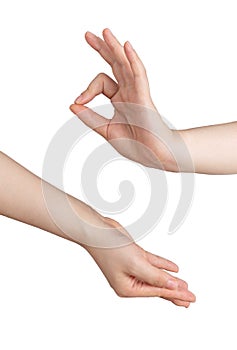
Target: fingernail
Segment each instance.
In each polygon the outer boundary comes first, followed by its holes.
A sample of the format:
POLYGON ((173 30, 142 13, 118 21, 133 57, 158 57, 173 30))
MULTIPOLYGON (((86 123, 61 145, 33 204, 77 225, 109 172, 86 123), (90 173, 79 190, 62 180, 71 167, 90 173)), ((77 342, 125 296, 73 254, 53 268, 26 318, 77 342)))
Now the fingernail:
POLYGON ((178 283, 176 281, 172 280, 168 280, 167 283, 167 288, 172 289, 177 289, 178 285, 178 283))
POLYGON ((84 97, 82 92, 82 94, 78 97, 77 98, 75 101, 75 103, 78 103, 79 105, 80 101, 81 103, 84 97))
POLYGON ((85 34, 89 36, 93 36, 95 35, 91 32, 89 31, 88 30, 85 34))
POLYGON ((128 41, 127 40, 128 45, 132 50, 133 48, 132 44, 128 41))

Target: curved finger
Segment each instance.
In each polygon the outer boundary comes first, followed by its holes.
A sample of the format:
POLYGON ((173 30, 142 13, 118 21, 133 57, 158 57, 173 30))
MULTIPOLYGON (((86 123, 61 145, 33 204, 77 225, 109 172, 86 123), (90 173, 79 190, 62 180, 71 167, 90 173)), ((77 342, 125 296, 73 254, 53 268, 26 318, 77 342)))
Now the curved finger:
POLYGON ((173 299, 169 300, 174 304, 178 306, 181 306, 187 308, 190 306, 190 302, 178 300, 179 299, 175 299, 171 300, 173 299))
POLYGON ((143 284, 140 288, 135 288, 137 289, 132 290, 128 296, 135 297, 133 296, 142 297, 158 297, 169 300, 170 301, 181 304, 183 302, 188 303, 195 302, 196 298, 194 294, 189 291, 185 290, 183 291, 175 290, 171 290, 163 288, 155 287, 147 284, 143 284))
POLYGON ((187 290, 181 290, 183 291, 178 290, 174 291, 166 289, 160 289, 160 297, 165 298, 165 299, 174 301, 175 300, 177 304, 177 301, 182 301, 190 303, 196 301, 196 299, 195 295, 191 292, 187 290))
POLYGON ((129 62, 135 79, 141 79, 147 81, 147 77, 145 68, 141 60, 134 49, 133 48, 130 42, 127 41, 124 46, 124 50, 127 58, 129 62))
POLYGON ((122 80, 120 82, 120 78, 118 81, 122 84, 129 81, 133 80, 133 76, 131 68, 128 60, 124 51, 124 47, 121 45, 117 39, 107 27, 103 32, 103 37, 106 43, 110 50, 113 54, 113 62, 112 66, 113 72, 116 76, 117 74, 119 79, 121 76, 122 80))
POLYGON ((105 61, 111 65, 112 65, 113 61, 112 55, 113 57, 113 55, 107 44, 100 38, 94 34, 88 31, 87 33, 86 31, 85 37, 87 42, 92 48, 98 52, 105 61))
POLYGON ((71 111, 86 125, 95 131, 106 139, 107 139, 107 131, 109 123, 109 120, 100 115, 92 110, 82 105, 76 104, 72 104, 70 107, 71 111))
POLYGON ((148 264, 148 265, 143 264, 143 266, 140 266, 139 271, 136 272, 136 276, 151 285, 153 285, 159 287, 171 289, 180 289, 178 290, 188 289, 188 284, 184 281, 181 279, 171 275, 167 272, 156 266, 148 264))
MULTIPOLYGON (((153 254, 149 252, 146 252, 147 259, 150 263, 151 265, 155 267, 157 272, 156 271, 157 276, 159 272, 160 275, 160 269, 162 269, 167 270, 165 271, 161 272, 165 274, 166 278, 171 280, 172 281, 176 284, 176 288, 181 289, 185 289, 189 288, 187 282, 175 276, 173 276, 166 272, 166 271, 176 272, 177 274, 178 270, 178 266, 171 261, 168 260, 159 256, 153 254)), ((171 286, 170 288, 175 288, 175 284, 173 287, 171 286)))
POLYGON ((177 289, 181 289, 183 288, 182 283, 180 280, 170 275, 166 272, 160 269, 155 267, 146 261, 147 262, 143 264, 139 264, 139 266, 135 266, 133 267, 133 271, 131 271, 134 276, 140 280, 145 282, 150 285, 162 288, 173 289, 173 290, 177 289))
POLYGON ((173 262, 169 260, 156 255, 149 252, 146 252, 147 258, 150 263, 154 266, 158 268, 164 269, 168 271, 174 272, 178 272, 179 270, 178 266, 173 262))
POLYGON ((89 102, 98 95, 102 93, 104 95, 110 99, 115 95, 118 90, 118 86, 116 82, 107 75, 104 73, 99 73, 93 80, 89 85, 87 89, 75 100, 75 103, 80 104, 85 104, 89 102))

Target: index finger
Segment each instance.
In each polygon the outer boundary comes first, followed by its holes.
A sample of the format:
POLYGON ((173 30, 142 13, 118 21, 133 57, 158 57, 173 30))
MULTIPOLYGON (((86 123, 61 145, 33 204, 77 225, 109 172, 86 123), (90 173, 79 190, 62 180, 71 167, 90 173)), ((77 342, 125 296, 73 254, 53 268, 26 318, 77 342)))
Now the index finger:
POLYGON ((85 36, 86 40, 90 46, 98 52, 101 56, 111 67, 114 75, 117 81, 121 86, 125 85, 133 79, 133 76, 129 62, 125 54, 123 46, 119 42, 109 29, 104 29, 103 34, 104 40, 103 40, 92 33, 88 31, 85 36))
POLYGON ((89 45, 100 54, 105 61, 111 65, 112 65, 113 62, 112 53, 107 44, 100 38, 94 34, 88 31, 87 31, 85 35, 86 40, 89 45))

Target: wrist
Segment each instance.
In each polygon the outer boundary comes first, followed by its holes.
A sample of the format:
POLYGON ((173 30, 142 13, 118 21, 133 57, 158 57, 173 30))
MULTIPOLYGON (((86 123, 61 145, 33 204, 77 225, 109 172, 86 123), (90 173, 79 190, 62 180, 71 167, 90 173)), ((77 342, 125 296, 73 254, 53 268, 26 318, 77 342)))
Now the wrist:
POLYGON ((177 152, 179 141, 178 132, 175 130, 169 129, 167 126, 166 130, 162 134, 155 137, 154 144, 155 164, 154 168, 166 171, 174 172, 178 172, 179 170, 179 166, 177 156, 177 152))
POLYGON ((93 226, 92 229, 88 228, 84 234, 86 240, 82 243, 78 242, 82 247, 88 251, 88 253, 94 257, 95 255, 100 254, 101 250, 114 249, 122 247, 132 243, 133 241, 132 237, 128 234, 126 230, 116 221, 112 219, 107 217, 103 217, 103 216, 96 212, 97 216, 97 221, 96 226, 93 226))

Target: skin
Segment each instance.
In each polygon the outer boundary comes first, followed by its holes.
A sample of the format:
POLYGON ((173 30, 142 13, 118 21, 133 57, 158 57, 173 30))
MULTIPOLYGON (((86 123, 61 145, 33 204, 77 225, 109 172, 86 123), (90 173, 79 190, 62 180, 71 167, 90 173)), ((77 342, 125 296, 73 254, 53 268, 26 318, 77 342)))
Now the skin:
POLYGON ((126 157, 147 166, 174 172, 180 171, 213 174, 233 174, 237 172, 237 122, 184 130, 172 130, 163 121, 151 98, 148 80, 144 66, 138 55, 128 41, 122 46, 109 29, 104 29, 102 39, 88 31, 85 36, 87 43, 100 54, 103 59, 111 66, 115 81, 103 73, 98 74, 88 87, 76 100, 70 107, 71 111, 75 114, 88 126, 96 131, 112 144, 117 151, 126 157), (108 119, 96 113, 84 105, 101 93, 110 99, 114 107, 114 115, 112 119, 108 119), (142 123, 139 117, 139 110, 142 115, 142 123))
POLYGON ((161 297, 179 306, 189 307, 190 303, 195 301, 195 295, 189 291, 186 282, 170 274, 169 272, 178 273, 178 266, 170 261, 146 251, 136 244, 118 222, 102 216, 89 206, 77 199, 65 193, 44 181, 1 152, 0 153, 0 214, 36 227, 77 243, 87 251, 98 265, 111 286, 120 297, 161 297), (125 237, 124 246, 109 248, 101 248, 82 243, 90 235, 90 241, 96 240, 103 230, 112 235, 125 237), (47 203, 42 191, 43 185, 47 187, 56 203, 59 223, 55 221, 49 213, 47 203), (75 223, 62 211, 64 197, 66 196, 79 220, 75 223))

